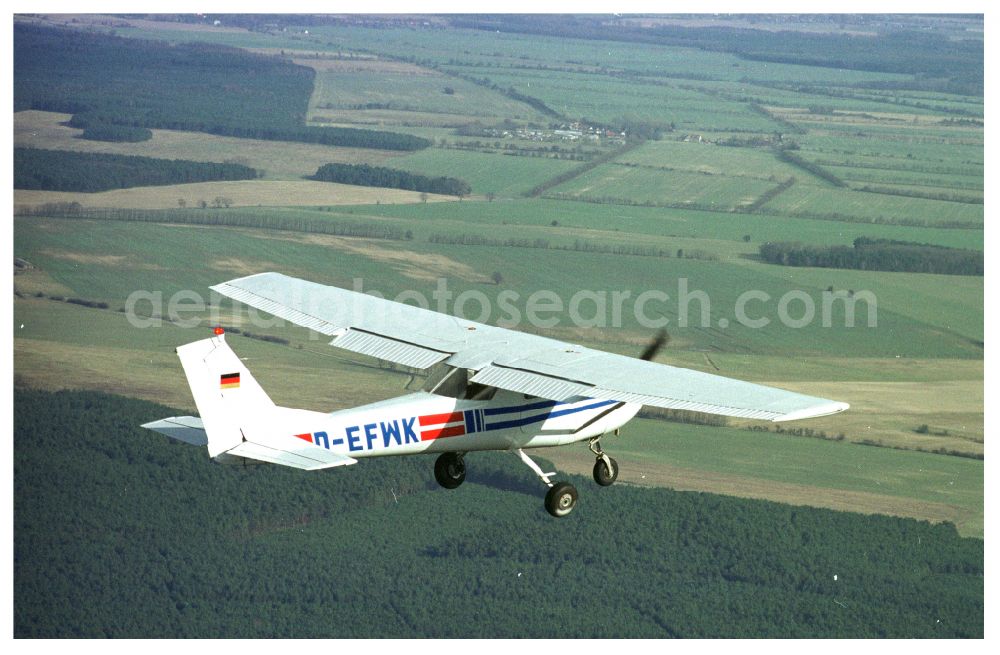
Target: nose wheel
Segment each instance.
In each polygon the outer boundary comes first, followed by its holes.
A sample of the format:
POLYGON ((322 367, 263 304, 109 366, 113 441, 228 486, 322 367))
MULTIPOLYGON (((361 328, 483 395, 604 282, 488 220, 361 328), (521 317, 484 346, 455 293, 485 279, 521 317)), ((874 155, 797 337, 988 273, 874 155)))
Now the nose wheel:
POLYGON ((593 476, 596 483, 601 486, 610 486, 615 482, 619 474, 619 470, 617 461, 607 455, 600 447, 600 437, 595 437, 589 441, 590 450, 595 454, 596 460, 593 472, 593 476))
POLYGON ((593 476, 596 483, 601 486, 610 486, 616 481, 619 471, 617 461, 605 455, 603 458, 598 458, 593 469, 593 476))

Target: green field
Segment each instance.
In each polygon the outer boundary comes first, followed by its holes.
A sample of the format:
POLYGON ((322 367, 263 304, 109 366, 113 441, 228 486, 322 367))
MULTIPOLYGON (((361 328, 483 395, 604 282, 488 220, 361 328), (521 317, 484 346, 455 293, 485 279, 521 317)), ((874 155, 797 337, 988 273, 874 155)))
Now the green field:
MULTIPOLYGON (((744 283, 777 299, 795 288, 812 294, 818 307, 824 288, 868 290, 877 295, 877 327, 868 327, 865 302, 857 303, 856 327, 848 326, 842 302, 832 305, 829 325, 799 329, 781 324, 772 303, 753 310, 771 318, 768 327, 754 328, 737 324, 732 313, 742 289, 731 286, 732 265, 724 262, 550 250, 541 262, 536 248, 452 246, 427 242, 427 227, 415 223, 414 239, 404 244, 372 242, 356 249, 335 239, 327 241, 293 233, 269 236, 252 231, 122 223, 48 221, 20 219, 15 251, 82 296, 122 303, 134 288, 161 289, 168 294, 184 288, 207 287, 220 273, 281 269, 300 276, 319 276, 346 288, 358 277, 394 295, 410 287, 430 295, 437 277, 453 271, 469 271, 455 282, 457 294, 464 288, 481 288, 494 269, 502 272, 510 287, 522 290, 552 289, 568 299, 578 290, 629 291, 633 299, 647 289, 660 289, 671 295, 679 294, 684 283, 690 295, 702 290, 709 301, 665 302, 656 308, 675 322, 686 311, 689 325, 677 327, 675 336, 691 346, 750 353, 792 352, 798 354, 826 354, 849 350, 855 356, 904 356, 979 357, 983 351, 969 340, 980 337, 974 316, 957 323, 930 308, 944 302, 962 306, 975 301, 982 288, 982 279, 930 276, 941 284, 924 286, 921 276, 902 274, 874 275, 851 271, 823 270, 808 279, 785 280, 782 267, 756 266, 740 269, 744 283), (734 323, 729 329, 717 327, 722 317, 734 323), (127 251, 117 250, 116 243, 134 243, 127 251), (707 311, 709 324, 703 324, 701 312, 707 311), (382 251, 396 252, 393 259, 382 251)), ((625 302, 620 329, 634 334, 643 330, 631 303, 625 302)))
POLYGON ((539 121, 542 116, 498 92, 489 91, 469 82, 423 68, 391 62, 303 60, 297 62, 316 68, 315 88, 310 104, 310 120, 318 120, 330 110, 352 110, 365 109, 369 106, 396 111, 451 115, 487 119, 491 122, 502 119, 539 121))
POLYGON ((518 197, 537 185, 539 181, 559 175, 573 168, 576 162, 548 158, 505 155, 501 153, 489 153, 433 148, 392 161, 395 167, 432 176, 457 177, 471 183, 474 194, 481 195, 491 193, 501 196, 518 197))
POLYGON ((728 212, 750 205, 761 195, 776 185, 772 182, 750 177, 731 177, 704 172, 699 173, 623 166, 612 164, 597 168, 565 184, 556 187, 549 193, 554 197, 577 199, 586 199, 659 204, 675 206, 693 206, 711 211, 728 212))
POLYGON ((417 221, 424 225, 441 225, 456 229, 468 225, 500 230, 507 226, 513 230, 541 230, 546 236, 587 237, 605 239, 633 239, 644 242, 648 237, 664 237, 668 243, 673 239, 713 240, 713 251, 735 248, 741 254, 757 253, 756 244, 787 239, 791 233, 795 239, 806 243, 848 245, 859 236, 917 241, 953 247, 983 249, 983 231, 970 229, 914 228, 906 226, 817 220, 804 220, 761 213, 751 215, 666 208, 655 208, 540 199, 497 202, 469 202, 428 205, 404 205, 354 208, 339 210, 351 216, 389 217, 417 221), (547 230, 554 220, 562 230, 547 230), (750 246, 742 241, 747 234, 751 237, 750 246))
POLYGON ((894 185, 908 185, 915 190, 921 187, 929 187, 958 192, 969 198, 977 198, 982 202, 983 176, 928 172, 889 168, 864 168, 856 166, 827 166, 827 168, 844 180, 894 185), (977 190, 978 194, 969 193, 977 190))
POLYGON ((919 225, 956 224, 973 226, 982 225, 984 218, 984 205, 919 198, 914 198, 808 185, 795 186, 764 205, 765 211, 785 214, 824 217, 844 216, 857 220, 877 222, 895 222, 910 221, 919 225))
MULTIPOLYGON (((745 104, 724 101, 696 90, 685 89, 673 84, 636 84, 632 81, 575 73, 562 73, 556 76, 547 71, 520 71, 505 74, 487 70, 486 75, 491 83, 504 87, 515 87, 521 92, 538 98, 560 114, 613 125, 625 119, 646 121, 662 125, 672 125, 679 130, 698 130, 725 129, 756 132, 769 132, 777 128, 774 122, 747 109, 745 104)), ((478 69, 459 69, 455 72, 468 75, 481 74, 478 69)))
POLYGON ((717 175, 748 177, 767 180, 782 180, 802 174, 798 169, 777 159, 774 154, 764 149, 723 147, 706 142, 691 141, 689 137, 687 141, 666 139, 648 142, 616 159, 617 163, 630 164, 717 175))
MULTIPOLYGON (((796 241, 819 246, 850 245, 858 236, 984 250, 984 96, 969 91, 975 61, 946 80, 940 70, 905 73, 904 50, 880 53, 886 71, 810 64, 801 57, 754 58, 677 39, 666 44, 375 21, 365 25, 335 23, 258 29, 160 22, 129 17, 112 29, 120 36, 230 46, 286 57, 316 72, 305 121, 314 126, 384 128, 429 139, 432 147, 409 153, 234 138, 160 129, 147 143, 115 144, 80 140, 64 112, 25 110, 14 115, 15 146, 242 163, 261 171, 257 185, 297 181, 325 163, 364 163, 468 181, 474 197, 448 203, 376 194, 368 187, 252 196, 223 213, 235 223, 297 221, 392 229, 398 240, 214 225, 195 210, 194 187, 169 187, 169 197, 151 200, 148 188, 106 203, 120 211, 141 210, 142 221, 16 216, 13 253, 35 267, 14 277, 14 375, 22 386, 108 390, 194 409, 172 349, 196 337, 215 320, 210 310, 192 311, 199 328, 137 329, 119 310, 136 289, 161 293, 164 301, 183 289, 206 295, 209 284, 269 269, 351 289, 357 279, 391 297, 407 289, 430 295, 441 277, 455 294, 474 289, 491 299, 508 288, 524 299, 539 289, 552 290, 567 300, 581 290, 629 293, 619 323, 583 328, 565 318, 552 330, 526 329, 634 356, 655 332, 634 314, 636 296, 654 288, 671 296, 648 313, 669 319, 671 343, 658 360, 851 402, 852 411, 808 424, 843 442, 746 431, 747 421, 720 428, 641 420, 609 449, 621 461, 627 481, 955 523, 964 535, 983 533, 983 407, 984 279, 975 277, 772 266, 760 261, 757 248, 767 241, 796 241), (869 305, 856 302, 856 327, 845 327, 845 304, 833 304, 830 326, 790 327, 778 319, 778 301, 788 293, 807 294, 819 315, 828 289, 875 294, 878 326, 867 327, 869 305), (765 328, 748 327, 735 316, 739 297, 750 289, 769 297, 747 305, 749 315, 771 319, 765 328), (109 310, 97 310, 53 300, 52 295, 108 302, 109 310), (599 252, 601 248, 643 249, 647 256, 599 252), (681 304, 685 289, 708 296, 681 304), (781 148, 801 161, 782 161, 781 148)), ((410 376, 332 349, 293 327, 264 327, 253 331, 290 339, 290 347, 234 337, 234 345, 278 402, 327 411, 399 394, 410 376)), ((592 463, 585 449, 552 455, 559 465, 586 475, 592 463)), ((248 317, 222 302, 224 324, 247 327, 248 317)), ((70 194, 57 200, 94 207, 94 195, 70 194)), ((941 17, 937 34, 966 34, 941 17)))

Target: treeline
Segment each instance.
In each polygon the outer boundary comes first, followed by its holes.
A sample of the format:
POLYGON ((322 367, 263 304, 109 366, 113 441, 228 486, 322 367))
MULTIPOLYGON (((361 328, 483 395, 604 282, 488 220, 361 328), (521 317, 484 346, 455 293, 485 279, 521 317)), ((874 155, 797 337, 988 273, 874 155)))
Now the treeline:
POLYGON ((640 418, 644 418, 672 422, 720 427, 729 427, 729 419, 725 416, 675 409, 671 409, 649 406, 645 406, 636 414, 640 418))
MULTIPOLYGON (((829 153, 821 151, 814 153, 816 157, 815 162, 820 165, 841 166, 857 169, 863 169, 893 171, 905 171, 938 175, 946 175, 983 178, 983 164, 979 163, 967 162, 957 165, 951 165, 912 160, 901 161, 897 160, 873 162, 850 158, 835 157, 828 159, 822 156, 829 153)), ((951 181, 952 188, 972 188, 982 191, 983 185, 981 181, 970 187, 968 182, 951 181)))
POLYGON ((923 452, 932 454, 941 455, 979 460, 983 461, 985 457, 983 453, 978 453, 943 447, 934 448, 912 447, 896 444, 888 444, 880 440, 875 440, 866 438, 855 442, 858 445, 873 447, 888 448, 895 450, 901 450, 923 452))
POLYGON ((792 152, 792 149, 787 147, 774 148, 777 158, 782 161, 802 169, 824 180, 837 187, 847 187, 846 183, 831 172, 819 165, 809 161, 792 152))
POLYGON ((249 332, 233 327, 225 327, 226 333, 236 334, 244 337, 270 343, 287 346, 291 343, 289 339, 272 335, 266 335, 249 332))
POLYGON ((408 240, 413 238, 412 232, 381 223, 354 223, 298 216, 275 215, 268 213, 252 213, 240 210, 232 211, 215 211, 207 209, 155 210, 101 208, 84 208, 78 203, 48 203, 32 207, 16 206, 15 216, 35 216, 53 218, 200 225, 276 230, 375 239, 408 240))
POLYGON ((982 276, 984 269, 984 253, 980 251, 894 240, 859 237, 853 241, 853 247, 843 246, 819 246, 807 245, 797 242, 770 242, 759 246, 760 256, 769 263, 782 265, 904 272, 915 272, 960 275, 982 276))
MULTIPOLYGON (((58 302, 64 302, 94 309, 110 309, 108 302, 75 297, 66 297, 59 295, 50 295, 40 291, 36 291, 30 296, 39 299, 47 299, 58 302)), ((15 295, 22 298, 28 297, 25 293, 20 291, 15 288, 15 295)))
POLYGON ((96 192, 141 186, 154 186, 213 181, 253 179, 257 177, 257 170, 240 164, 158 159, 148 157, 67 151, 59 151, 30 148, 14 148, 14 188, 21 189, 76 192, 96 192))
POLYGON ((587 163, 564 172, 537 185, 525 193, 525 197, 540 197, 549 190, 581 175, 604 163, 609 162, 634 149, 643 143, 641 140, 635 140, 621 148, 609 151, 592 159, 587 163))
POLYGON ((748 205, 736 208, 738 212, 745 213, 751 213, 759 211, 763 206, 792 187, 797 179, 793 176, 766 191, 748 205))
POLYGON ((511 156, 554 159, 585 162, 591 158, 602 154, 600 150, 594 149, 586 149, 579 146, 570 148, 558 145, 530 147, 521 146, 510 143, 500 144, 500 141, 486 142, 481 140, 449 142, 443 139, 438 142, 438 148, 505 154, 511 156))
MULTIPOLYGON (((977 108, 967 109, 953 105, 919 101, 908 98, 901 94, 894 94, 890 99, 875 93, 861 93, 848 90, 844 87, 831 87, 825 84, 771 81, 758 81, 759 86, 800 93, 869 102, 873 101, 882 103, 889 102, 897 106, 928 110, 937 113, 957 114, 963 116, 982 117, 981 103, 977 108)), ((948 83, 942 80, 925 80, 917 84, 911 83, 898 86, 893 82, 859 82, 852 86, 857 89, 890 90, 894 89, 905 90, 936 90, 943 91, 948 83)), ((938 122, 944 125, 964 125, 983 127, 983 121, 975 118, 948 118, 938 122)), ((811 113, 820 113, 815 109, 825 109, 832 113, 832 108, 809 107, 811 113)))
POLYGON ((954 202, 966 204, 971 204, 984 205, 984 199, 982 195, 976 196, 963 195, 959 193, 947 192, 924 191, 910 188, 888 187, 867 184, 854 189, 858 191, 888 195, 954 202))
POLYGON ((99 141, 116 142, 142 142, 152 139, 152 132, 149 128, 110 124, 108 123, 95 123, 86 128, 80 136, 82 139, 99 141))
MULTIPOLYGON (((612 196, 589 196, 560 192, 544 193, 544 198, 601 204, 679 209, 684 209, 720 213, 764 213, 771 216, 831 221, 855 224, 894 225, 917 227, 930 227, 940 229, 954 229, 983 230, 983 223, 975 221, 949 220, 935 220, 919 218, 901 217, 894 215, 860 216, 836 212, 814 212, 797 209, 792 211, 760 207, 755 210, 748 209, 753 205, 734 206, 689 202, 668 202, 649 200, 642 201, 612 196)), ((767 193, 777 190, 772 188, 767 193)))
POLYGON ((765 210, 758 210, 773 216, 781 216, 814 220, 822 220, 858 224, 891 225, 915 227, 928 227, 940 229, 963 229, 983 231, 983 223, 974 221, 950 220, 945 221, 905 217, 894 215, 862 216, 845 214, 838 212, 815 212, 798 210, 790 211, 776 210, 769 208, 765 210))
POLYGON ((542 238, 508 238, 504 239, 487 237, 475 234, 464 234, 432 234, 428 239, 429 243, 453 245, 526 248, 547 249, 551 247, 549 240, 542 238))
POLYGON ((571 244, 554 244, 544 238, 495 238, 474 234, 433 234, 427 239, 431 243, 452 245, 520 248, 524 248, 645 257, 656 257, 715 261, 719 258, 715 254, 699 249, 689 249, 679 248, 675 250, 631 244, 616 244, 596 243, 577 239, 571 244))
POLYGON ((96 126, 105 126, 111 123, 128 125, 149 125, 154 128, 204 132, 215 135, 251 139, 296 142, 345 147, 411 151, 419 150, 431 146, 430 140, 412 135, 355 128, 229 124, 212 124, 195 121, 187 118, 171 118, 161 117, 152 119, 148 116, 130 116, 117 112, 82 112, 74 115, 68 124, 72 127, 92 129, 96 126))
POLYGON ((789 142, 784 141, 782 135, 778 134, 769 135, 755 134, 751 134, 744 136, 731 135, 723 139, 721 138, 714 141, 715 145, 726 147, 749 148, 760 148, 781 147, 789 142))
MULTIPOLYGON (((818 430, 811 428, 795 427, 797 428, 788 428, 776 423, 773 427, 773 432, 777 434, 840 442, 845 441, 846 435, 842 432, 835 434, 828 434, 823 430, 818 430)), ((768 425, 754 424, 744 427, 747 431, 757 432, 772 432, 772 426, 768 425)))
POLYGON ((429 243, 452 245, 520 248, 524 248, 632 256, 708 260, 718 260, 715 255, 699 249, 686 249, 680 248, 675 250, 631 244, 618 244, 596 243, 577 239, 571 244, 554 244, 544 238, 495 238, 474 234, 432 234, 428 239, 429 243))
POLYGON ((14 27, 14 111, 33 109, 74 114, 70 126, 91 130, 111 126, 195 131, 234 137, 314 143, 337 146, 399 150, 415 150, 429 146, 431 141, 410 135, 361 129, 304 126, 315 71, 279 58, 211 44, 189 43, 175 46, 165 42, 125 38, 79 30, 42 27, 18 22, 14 27))
POLYGON ((808 131, 802 127, 775 115, 758 102, 747 102, 748 109, 770 120, 780 126, 783 132, 795 134, 804 134, 808 131))
POLYGON ((463 197, 471 193, 471 186, 463 180, 449 177, 430 177, 396 169, 359 164, 330 163, 321 166, 310 179, 345 184, 376 187, 392 188, 463 197))
POLYGON ((619 485, 599 490, 589 477, 567 476, 581 491, 580 507, 569 517, 555 521, 542 510, 543 486, 529 469, 503 453, 468 453, 468 481, 456 491, 440 491, 433 482, 433 457, 371 458, 345 471, 313 473, 268 465, 246 467, 213 465, 205 451, 138 427, 148 421, 191 412, 94 392, 44 392, 17 388, 13 400, 13 633, 16 638, 96 637, 305 638, 522 638, 809 637, 982 638, 984 631, 984 541, 959 537, 953 526, 880 515, 864 515, 709 494, 619 485), (594 562, 600 551, 610 553, 615 583, 595 592, 594 562), (552 602, 552 588, 573 602, 552 602), (565 544, 598 544, 592 548, 567 548, 565 544))

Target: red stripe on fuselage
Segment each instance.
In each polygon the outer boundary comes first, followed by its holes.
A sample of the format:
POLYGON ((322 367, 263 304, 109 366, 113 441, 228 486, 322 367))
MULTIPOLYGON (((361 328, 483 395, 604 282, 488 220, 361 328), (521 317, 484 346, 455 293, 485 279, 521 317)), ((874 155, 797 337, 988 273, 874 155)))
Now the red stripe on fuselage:
POLYGON ((299 434, 293 435, 298 438, 309 442, 312 443, 312 437, 311 433, 306 433, 302 434, 299 434))
POLYGON ((419 424, 421 427, 429 425, 436 425, 449 423, 459 421, 464 421, 464 416, 463 412, 456 412, 452 413, 429 415, 419 417, 419 424))
POLYGON ((465 434, 465 428, 463 424, 459 426, 456 426, 422 431, 421 436, 421 440, 431 440, 439 438, 444 438, 463 435, 465 434))

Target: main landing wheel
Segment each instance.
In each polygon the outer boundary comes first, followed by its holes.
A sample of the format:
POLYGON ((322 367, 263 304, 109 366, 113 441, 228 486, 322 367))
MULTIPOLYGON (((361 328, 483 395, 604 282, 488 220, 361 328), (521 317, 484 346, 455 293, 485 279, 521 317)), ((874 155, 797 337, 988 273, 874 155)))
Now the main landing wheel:
POLYGON ((435 477, 440 486, 447 489, 454 489, 461 485, 465 478, 466 470, 463 457, 458 453, 444 453, 437 458, 434 468, 435 477))
POLYGON ((611 486, 616 480, 619 473, 618 463, 612 458, 607 458, 611 466, 610 470, 603 457, 599 457, 596 461, 593 471, 593 476, 596 483, 601 486, 611 486))
POLYGON ((545 498, 545 506, 547 511, 554 517, 562 517, 568 515, 575 507, 578 497, 577 489, 572 484, 565 482, 556 482, 549 490, 545 498))

